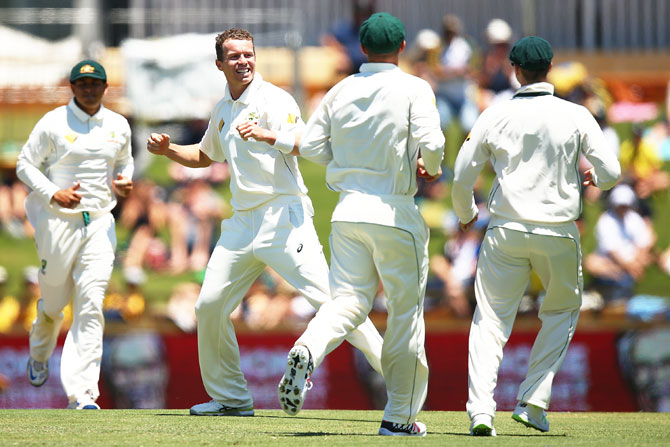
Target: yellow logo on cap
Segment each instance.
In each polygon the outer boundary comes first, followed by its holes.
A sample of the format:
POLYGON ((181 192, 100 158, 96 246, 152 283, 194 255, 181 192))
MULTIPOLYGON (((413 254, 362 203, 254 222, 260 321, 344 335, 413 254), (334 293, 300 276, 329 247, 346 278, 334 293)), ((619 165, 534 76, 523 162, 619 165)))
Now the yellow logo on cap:
POLYGON ((220 133, 224 125, 225 124, 223 119, 221 119, 218 125, 218 129, 220 133))
POLYGON ((288 115, 287 122, 291 124, 293 124, 297 123, 297 116, 292 114, 293 113, 289 113, 288 115))
POLYGON ((83 73, 90 74, 95 72, 95 68, 92 66, 88 64, 84 65, 80 68, 80 73, 83 73))
POLYGON ((65 135, 65 137, 70 143, 74 143, 74 142, 78 137, 79 136, 75 133, 71 131, 65 135))

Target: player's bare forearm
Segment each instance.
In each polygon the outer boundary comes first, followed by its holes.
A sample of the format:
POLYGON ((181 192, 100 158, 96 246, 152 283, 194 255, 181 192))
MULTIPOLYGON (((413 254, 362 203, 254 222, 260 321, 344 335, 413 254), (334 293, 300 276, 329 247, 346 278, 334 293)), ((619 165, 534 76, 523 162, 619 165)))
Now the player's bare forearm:
POLYGON ((211 166, 212 160, 206 154, 201 151, 199 144, 187 145, 179 145, 171 142, 169 135, 152 133, 147 141, 147 150, 156 155, 162 155, 184 166, 194 168, 211 166))

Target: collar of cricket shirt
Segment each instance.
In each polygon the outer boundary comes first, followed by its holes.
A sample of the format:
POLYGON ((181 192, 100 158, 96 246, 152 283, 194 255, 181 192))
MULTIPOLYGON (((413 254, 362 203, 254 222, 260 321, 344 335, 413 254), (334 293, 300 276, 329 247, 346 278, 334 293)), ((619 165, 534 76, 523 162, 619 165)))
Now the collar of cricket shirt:
POLYGON ((360 73, 371 73, 376 72, 396 70, 401 70, 397 65, 390 63, 370 62, 366 62, 368 63, 363 63, 360 67, 360 73))
POLYGON ((68 108, 70 108, 74 114, 81 122, 85 123, 90 120, 99 121, 103 121, 103 113, 104 107, 101 103, 99 110, 93 115, 90 115, 79 107, 75 101, 73 97, 68 104, 68 108))
POLYGON ((554 87, 552 84, 545 82, 540 82, 536 83, 530 84, 520 87, 514 95, 514 98, 521 97, 530 97, 550 95, 554 95, 554 87))
POLYGON ((256 92, 259 90, 263 82, 263 78, 259 72, 255 72, 254 77, 252 81, 240 96, 237 100, 234 100, 231 95, 227 85, 226 88, 224 99, 229 101, 237 101, 247 105, 252 103, 256 92))

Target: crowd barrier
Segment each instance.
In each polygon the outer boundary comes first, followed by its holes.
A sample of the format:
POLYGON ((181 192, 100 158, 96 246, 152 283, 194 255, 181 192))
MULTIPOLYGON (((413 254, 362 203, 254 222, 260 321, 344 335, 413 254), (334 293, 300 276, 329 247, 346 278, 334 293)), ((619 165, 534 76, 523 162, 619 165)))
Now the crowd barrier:
MULTIPOLYGON (((670 358, 670 327, 626 329, 609 328, 577 331, 561 369, 555 378, 551 406, 551 411, 668 411, 668 376, 663 374, 670 358)), ((161 334, 149 331, 131 331, 105 337, 99 402, 102 408, 186 408, 209 399, 202 384, 199 371, 196 334, 161 334)), ((314 386, 306 398, 305 409, 382 409, 386 399, 383 379, 370 368, 362 354, 345 343, 331 353, 313 375, 314 386)), ((467 399, 467 366, 468 328, 460 327, 453 330, 429 331, 426 337, 426 348, 430 369, 429 390, 425 410, 464 410, 467 399)), ((51 361, 51 376, 42 388, 34 388, 28 383, 25 373, 28 349, 26 336, 0 336, 0 372, 8 383, 0 395, 0 408, 63 408, 68 403, 60 384, 59 366, 62 338, 51 361)), ((276 386, 284 371, 286 355, 298 335, 291 332, 276 333, 243 333, 238 335, 243 371, 258 409, 278 409, 276 386)), ((516 393, 527 369, 528 356, 538 328, 521 328, 514 332, 505 348, 495 396, 499 410, 512 410, 516 402, 516 393)))

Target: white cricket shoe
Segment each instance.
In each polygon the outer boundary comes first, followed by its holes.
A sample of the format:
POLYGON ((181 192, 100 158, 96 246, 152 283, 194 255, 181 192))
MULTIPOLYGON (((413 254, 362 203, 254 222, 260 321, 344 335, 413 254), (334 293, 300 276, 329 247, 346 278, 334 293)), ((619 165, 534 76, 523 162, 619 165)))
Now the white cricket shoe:
POLYGON ((75 401, 70 401, 66 409, 83 410, 100 410, 99 405, 95 401, 92 396, 92 391, 86 391, 83 396, 79 398, 75 401))
POLYGON ((515 408, 512 417, 514 420, 523 424, 527 427, 536 429, 542 432, 549 432, 549 422, 546 417, 546 411, 540 407, 520 401, 515 408))
POLYGON ((313 363, 311 354, 308 348, 302 345, 295 345, 288 354, 286 371, 278 386, 278 396, 281 408, 289 415, 296 415, 302 408, 306 393, 312 388, 311 376, 313 371, 313 363))
POLYGON ((385 436, 418 436, 422 437, 426 436, 427 431, 426 426, 424 423, 418 421, 410 424, 404 424, 389 422, 391 421, 382 420, 382 422, 378 434, 385 436))
POLYGON ((46 381, 49 375, 49 371, 48 362, 40 362, 35 360, 30 356, 27 364, 26 371, 29 381, 33 386, 38 387, 42 386, 46 381))
POLYGON ((190 414, 198 416, 254 416, 254 411, 253 407, 243 408, 228 407, 214 400, 205 403, 193 405, 190 409, 190 414))
POLYGON ((470 430, 470 436, 498 436, 493 425, 493 416, 486 414, 476 414, 472 419, 470 430))

